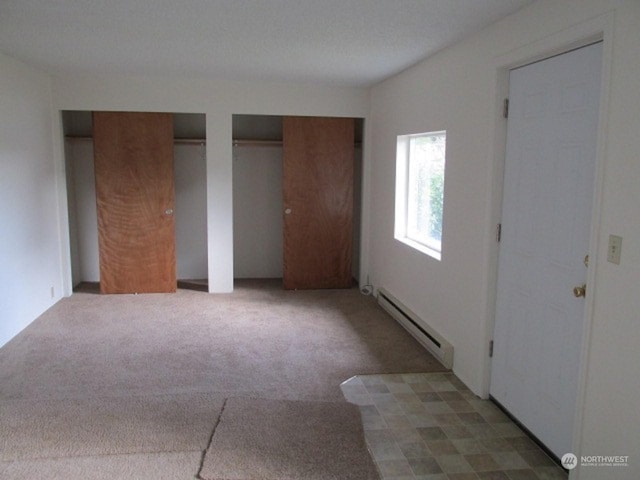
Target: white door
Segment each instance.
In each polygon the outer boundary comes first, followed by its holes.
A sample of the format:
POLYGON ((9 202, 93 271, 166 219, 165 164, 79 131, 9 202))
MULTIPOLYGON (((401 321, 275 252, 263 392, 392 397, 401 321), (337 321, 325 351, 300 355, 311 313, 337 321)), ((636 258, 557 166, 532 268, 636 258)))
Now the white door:
POLYGON ((510 98, 502 215, 502 234, 499 255, 497 298, 490 394, 558 457, 571 450, 573 424, 584 317, 584 298, 575 296, 573 288, 585 284, 587 276, 585 257, 588 253, 596 159, 596 141, 600 87, 602 45, 598 43, 510 71, 510 98))

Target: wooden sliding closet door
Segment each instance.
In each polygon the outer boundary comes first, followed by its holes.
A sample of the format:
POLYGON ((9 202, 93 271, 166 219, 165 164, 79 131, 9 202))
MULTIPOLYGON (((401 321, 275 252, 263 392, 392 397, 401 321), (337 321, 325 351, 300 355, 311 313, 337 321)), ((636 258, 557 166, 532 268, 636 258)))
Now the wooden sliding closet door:
POLYGON ((156 113, 93 112, 94 152, 100 264, 100 285, 102 293, 154 293, 176 291, 175 227, 174 215, 173 128, 172 114, 156 113))
POLYGON ((284 264, 283 281, 285 289, 348 288, 352 286, 353 189, 354 175, 354 120, 350 118, 287 117, 283 118, 283 177, 284 199, 284 264))

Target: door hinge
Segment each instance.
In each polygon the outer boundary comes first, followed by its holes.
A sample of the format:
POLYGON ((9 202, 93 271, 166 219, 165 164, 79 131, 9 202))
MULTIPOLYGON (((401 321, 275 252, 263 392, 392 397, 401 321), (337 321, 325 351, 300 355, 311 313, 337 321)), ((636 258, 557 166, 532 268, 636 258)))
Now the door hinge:
POLYGON ((501 223, 498 223, 496 229, 496 241, 499 243, 501 240, 501 233, 502 227, 501 223))
POLYGON ((503 116, 504 118, 508 118, 509 112, 509 99, 507 98, 505 98, 503 104, 503 116))
POLYGON ((494 342, 495 341, 491 340, 489 346, 489 357, 491 358, 493 357, 494 347, 494 342))

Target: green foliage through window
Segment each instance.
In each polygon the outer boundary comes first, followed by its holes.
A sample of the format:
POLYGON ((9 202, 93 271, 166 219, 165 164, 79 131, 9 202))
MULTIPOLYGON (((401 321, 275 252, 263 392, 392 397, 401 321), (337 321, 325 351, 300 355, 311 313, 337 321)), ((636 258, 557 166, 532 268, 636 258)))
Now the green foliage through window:
POLYGON ((443 205, 446 147, 446 132, 435 132, 423 134, 402 136, 398 138, 398 177, 396 202, 402 202, 396 212, 401 217, 396 219, 396 238, 405 239, 418 243, 439 254, 441 250, 443 217, 443 205))

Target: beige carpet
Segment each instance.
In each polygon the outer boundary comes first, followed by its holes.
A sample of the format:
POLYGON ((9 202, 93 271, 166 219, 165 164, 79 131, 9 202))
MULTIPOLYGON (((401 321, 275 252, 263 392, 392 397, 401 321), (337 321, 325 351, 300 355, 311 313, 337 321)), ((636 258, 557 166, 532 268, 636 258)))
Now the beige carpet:
POLYGON ((76 480, 193 480, 201 456, 201 452, 179 452, 175 453, 115 455, 28 460, 0 463, 0 477, 4 480, 40 480, 45 479, 76 480))
POLYGON ((444 368, 368 297, 361 295, 358 290, 285 291, 275 282, 245 282, 231 295, 214 295, 182 290, 175 294, 113 295, 76 294, 58 303, 0 350, 0 399, 79 398, 126 395, 157 395, 198 392, 219 393, 225 396, 264 396, 272 398, 342 400, 339 383, 357 374, 439 371, 444 368))
POLYGON ((217 423, 224 399, 246 397, 286 401, 334 402, 336 412, 351 411, 340 390, 340 383, 356 374, 443 371, 443 367, 376 305, 373 298, 363 296, 356 290, 284 291, 277 282, 240 282, 233 294, 217 295, 181 290, 175 294, 105 296, 79 292, 55 305, 0 350, 0 477, 9 479, 36 478, 93 479, 110 478, 155 478, 149 472, 181 472, 158 478, 194 478, 201 467, 202 455, 217 423), (128 458, 132 469, 142 468, 145 472, 129 473, 128 458))
POLYGON ((340 403, 285 401, 229 398, 206 454, 200 477, 206 480, 325 480, 333 479, 358 480, 373 480, 379 478, 375 466, 366 446, 358 406, 340 403))
POLYGON ((3 402, 0 432, 0 460, 4 461, 31 458, 50 458, 138 453, 147 452, 151 453, 185 451, 202 452, 206 447, 213 428, 222 409, 224 398, 203 394, 130 397, 111 397, 30 402, 21 401, 3 402))

